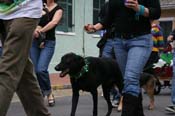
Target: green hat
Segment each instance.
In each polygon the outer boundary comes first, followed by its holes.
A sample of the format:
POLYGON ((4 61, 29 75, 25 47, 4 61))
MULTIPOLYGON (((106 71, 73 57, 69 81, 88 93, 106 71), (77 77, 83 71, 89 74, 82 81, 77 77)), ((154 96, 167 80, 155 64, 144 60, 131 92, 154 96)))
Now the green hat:
POLYGON ((171 53, 162 53, 160 56, 160 58, 168 64, 171 64, 171 60, 173 59, 173 54, 171 53))

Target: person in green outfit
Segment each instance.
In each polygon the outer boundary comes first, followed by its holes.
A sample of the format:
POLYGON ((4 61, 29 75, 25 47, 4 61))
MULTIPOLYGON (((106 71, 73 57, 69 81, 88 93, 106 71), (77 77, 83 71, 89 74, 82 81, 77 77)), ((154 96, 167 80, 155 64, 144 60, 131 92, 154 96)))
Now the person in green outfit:
POLYGON ((19 98, 22 103, 27 116, 51 116, 46 107, 44 103, 44 100, 34 73, 33 65, 29 57, 29 50, 30 50, 33 37, 33 33, 38 23, 38 19, 41 17, 42 9, 42 0, 17 0, 13 1, 5 0, 0 0, 0 19, 1 23, 4 27, 5 33, 5 38, 3 38, 3 51, 2 55, 0 59, 0 99, 0 116, 6 116, 10 103, 15 92, 16 92, 19 98))

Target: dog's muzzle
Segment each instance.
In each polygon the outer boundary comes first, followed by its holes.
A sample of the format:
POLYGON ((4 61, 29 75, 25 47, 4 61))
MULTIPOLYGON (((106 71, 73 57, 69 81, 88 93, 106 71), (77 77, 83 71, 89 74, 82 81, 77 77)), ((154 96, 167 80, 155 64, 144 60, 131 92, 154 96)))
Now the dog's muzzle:
POLYGON ((69 73, 69 69, 64 69, 66 70, 61 71, 60 75, 59 73, 60 77, 64 77, 69 73))
POLYGON ((55 68, 56 71, 60 71, 59 65, 56 65, 55 68))

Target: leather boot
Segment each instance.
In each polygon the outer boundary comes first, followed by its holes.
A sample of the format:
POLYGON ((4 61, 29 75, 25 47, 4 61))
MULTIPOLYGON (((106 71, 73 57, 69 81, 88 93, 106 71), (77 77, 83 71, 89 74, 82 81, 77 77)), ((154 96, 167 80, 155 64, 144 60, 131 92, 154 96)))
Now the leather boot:
POLYGON ((138 99, 139 100, 138 105, 138 115, 136 116, 146 116, 144 114, 142 102, 142 93, 140 93, 138 99))
POLYGON ((130 94, 124 94, 123 97, 123 105, 122 112, 121 116, 136 116, 136 112, 138 112, 139 97, 134 96, 130 94))

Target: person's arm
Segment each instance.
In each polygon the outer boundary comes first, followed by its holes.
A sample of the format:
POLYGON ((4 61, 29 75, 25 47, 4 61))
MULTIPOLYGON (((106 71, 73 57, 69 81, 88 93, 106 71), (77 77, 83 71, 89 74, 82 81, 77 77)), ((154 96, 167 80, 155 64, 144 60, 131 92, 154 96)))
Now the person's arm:
POLYGON ((109 0, 109 2, 107 4, 105 12, 105 15, 102 20, 101 18, 101 21, 98 23, 102 23, 100 24, 103 25, 103 28, 106 29, 110 27, 113 23, 115 18, 115 13, 117 13, 116 9, 117 7, 117 0, 109 0))
MULTIPOLYGON (((107 2, 101 10, 100 13, 100 21, 94 25, 90 24, 85 25, 84 28, 88 33, 93 33, 100 30, 105 29, 110 25, 112 21, 110 20, 113 15, 111 14, 114 12, 109 12, 113 10, 109 10, 114 6, 110 7, 112 6, 108 4, 111 3, 109 4, 114 4, 112 3, 111 2, 110 0, 109 2, 107 2)), ((113 3, 114 0, 112 1, 113 3)))
POLYGON ((100 23, 98 23, 94 25, 93 28, 97 31, 98 30, 102 30, 103 29, 103 25, 100 23))
POLYGON ((38 30, 41 32, 46 32, 56 26, 60 21, 62 17, 63 11, 64 10, 60 9, 56 11, 53 18, 52 19, 49 23, 40 29, 38 30))
POLYGON ((94 33, 95 32, 103 29, 103 25, 100 23, 98 23, 94 25, 92 24, 88 24, 84 26, 85 31, 88 33, 94 33))
POLYGON ((175 29, 173 29, 173 31, 169 34, 172 35, 175 37, 175 29))
POLYGON ((167 38, 167 41, 171 41, 175 40, 175 29, 173 29, 173 30, 167 38))

